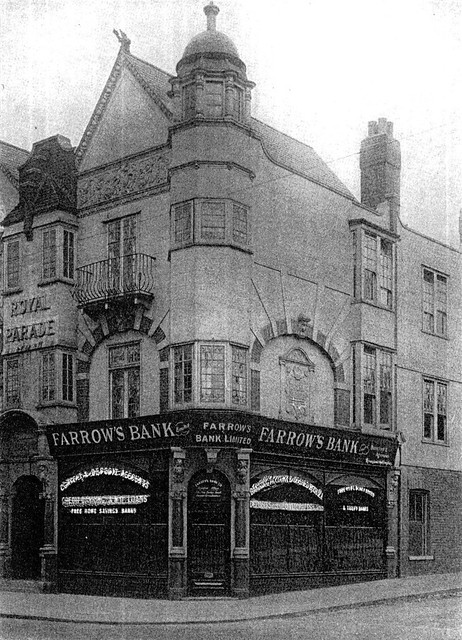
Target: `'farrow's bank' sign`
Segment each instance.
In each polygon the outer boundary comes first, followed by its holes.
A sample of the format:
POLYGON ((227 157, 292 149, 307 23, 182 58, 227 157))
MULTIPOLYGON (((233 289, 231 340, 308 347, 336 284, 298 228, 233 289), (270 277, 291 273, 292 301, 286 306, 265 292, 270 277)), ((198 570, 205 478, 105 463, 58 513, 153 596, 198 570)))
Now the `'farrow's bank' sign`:
POLYGON ((281 453, 317 458, 359 463, 379 467, 393 466, 397 445, 395 440, 378 436, 371 436, 353 432, 269 419, 251 414, 225 411, 198 411, 174 412, 166 414, 129 419, 70 424, 48 427, 48 438, 51 454, 57 457, 116 451, 158 449, 174 446, 183 447, 199 446, 223 448, 248 448, 255 451, 281 453))

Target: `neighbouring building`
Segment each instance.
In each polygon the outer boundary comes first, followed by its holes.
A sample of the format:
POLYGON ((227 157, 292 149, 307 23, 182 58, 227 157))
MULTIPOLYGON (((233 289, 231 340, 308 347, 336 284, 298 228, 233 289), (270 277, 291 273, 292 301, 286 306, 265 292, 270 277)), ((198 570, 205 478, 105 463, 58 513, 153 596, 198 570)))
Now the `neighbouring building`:
POLYGON ((43 588, 69 592, 179 598, 189 595, 254 594, 428 572, 456 571, 461 565, 462 279, 460 252, 404 227, 400 220, 400 147, 386 118, 371 123, 360 152, 361 202, 346 188, 312 148, 251 117, 252 84, 232 40, 216 29, 217 6, 206 5, 207 29, 190 40, 173 76, 131 54, 129 39, 121 32, 119 54, 78 148, 59 135, 36 143, 19 170, 19 200, 3 221, 3 405, 0 420, 0 575, 4 578, 37 580, 43 588))

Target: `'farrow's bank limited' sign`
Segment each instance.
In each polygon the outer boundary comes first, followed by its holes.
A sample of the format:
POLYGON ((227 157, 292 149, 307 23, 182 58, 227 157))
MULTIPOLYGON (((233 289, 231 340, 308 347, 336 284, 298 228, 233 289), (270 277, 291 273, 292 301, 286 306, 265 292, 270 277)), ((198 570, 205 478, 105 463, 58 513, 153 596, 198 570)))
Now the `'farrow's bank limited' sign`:
POLYGON ((353 432, 269 419, 251 414, 225 411, 196 411, 173 413, 129 419, 70 424, 58 426, 48 426, 48 441, 52 455, 58 457, 116 451, 156 449, 174 446, 185 447, 249 448, 255 451, 281 453, 364 464, 379 467, 385 467, 393 465, 397 447, 396 440, 383 437, 367 435, 353 432))

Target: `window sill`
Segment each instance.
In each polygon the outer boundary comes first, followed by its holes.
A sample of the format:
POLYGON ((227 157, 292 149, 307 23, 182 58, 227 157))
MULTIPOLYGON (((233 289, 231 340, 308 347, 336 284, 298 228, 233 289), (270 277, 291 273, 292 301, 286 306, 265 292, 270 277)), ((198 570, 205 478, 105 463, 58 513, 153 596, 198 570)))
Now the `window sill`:
POLYGON ((72 279, 61 277, 55 277, 53 278, 40 280, 37 285, 39 287, 43 287, 54 284, 59 283, 67 284, 73 286, 74 284, 74 280, 72 279))
POLYGON ((200 241, 192 242, 185 242, 184 244, 180 244, 176 245, 170 249, 169 255, 174 252, 179 250, 188 249, 194 247, 212 247, 231 248, 253 256, 253 251, 247 246, 236 243, 224 241, 200 241))
POLYGON ((449 443, 441 441, 436 441, 422 438, 421 442, 424 444, 439 446, 445 447, 449 448, 449 443))
POLYGON ((22 293, 23 289, 22 287, 15 287, 17 288, 12 288, 4 290, 2 294, 4 297, 17 294, 22 293))
POLYGON ((426 556, 408 556, 408 560, 411 561, 434 561, 434 555, 430 555, 426 556))
POLYGON ((447 335, 439 334, 435 332, 428 331, 424 329, 421 329, 422 333, 431 336, 445 340, 448 340, 449 342, 449 338, 447 335))
POLYGON ((368 300, 361 298, 353 300, 357 304, 361 303, 369 305, 370 306, 387 311, 391 313, 395 313, 395 308, 386 306, 374 301, 368 300))
POLYGON ((48 402, 43 401, 37 404, 36 408, 39 410, 54 407, 60 407, 73 409, 77 409, 77 404, 74 402, 69 402, 61 400, 54 400, 52 401, 46 401, 48 402))

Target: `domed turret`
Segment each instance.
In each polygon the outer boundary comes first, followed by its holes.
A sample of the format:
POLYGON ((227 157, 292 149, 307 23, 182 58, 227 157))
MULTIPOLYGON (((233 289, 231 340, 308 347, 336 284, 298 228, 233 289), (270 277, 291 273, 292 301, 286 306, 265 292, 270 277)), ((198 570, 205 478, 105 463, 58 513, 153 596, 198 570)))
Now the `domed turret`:
POLYGON ((178 77, 171 79, 172 89, 171 95, 176 105, 176 120, 183 121, 197 118, 210 119, 231 119, 243 122, 250 118, 250 90, 255 85, 247 80, 245 65, 239 56, 237 48, 229 37, 216 29, 216 18, 220 9, 211 2, 204 9, 207 19, 207 29, 194 37, 189 43, 176 67, 178 77))
POLYGON ((187 46, 182 57, 183 59, 197 54, 217 53, 239 58, 239 55, 236 47, 230 38, 223 33, 216 30, 216 17, 219 12, 219 8, 212 2, 203 9, 207 17, 207 30, 202 32, 194 37, 187 46))

